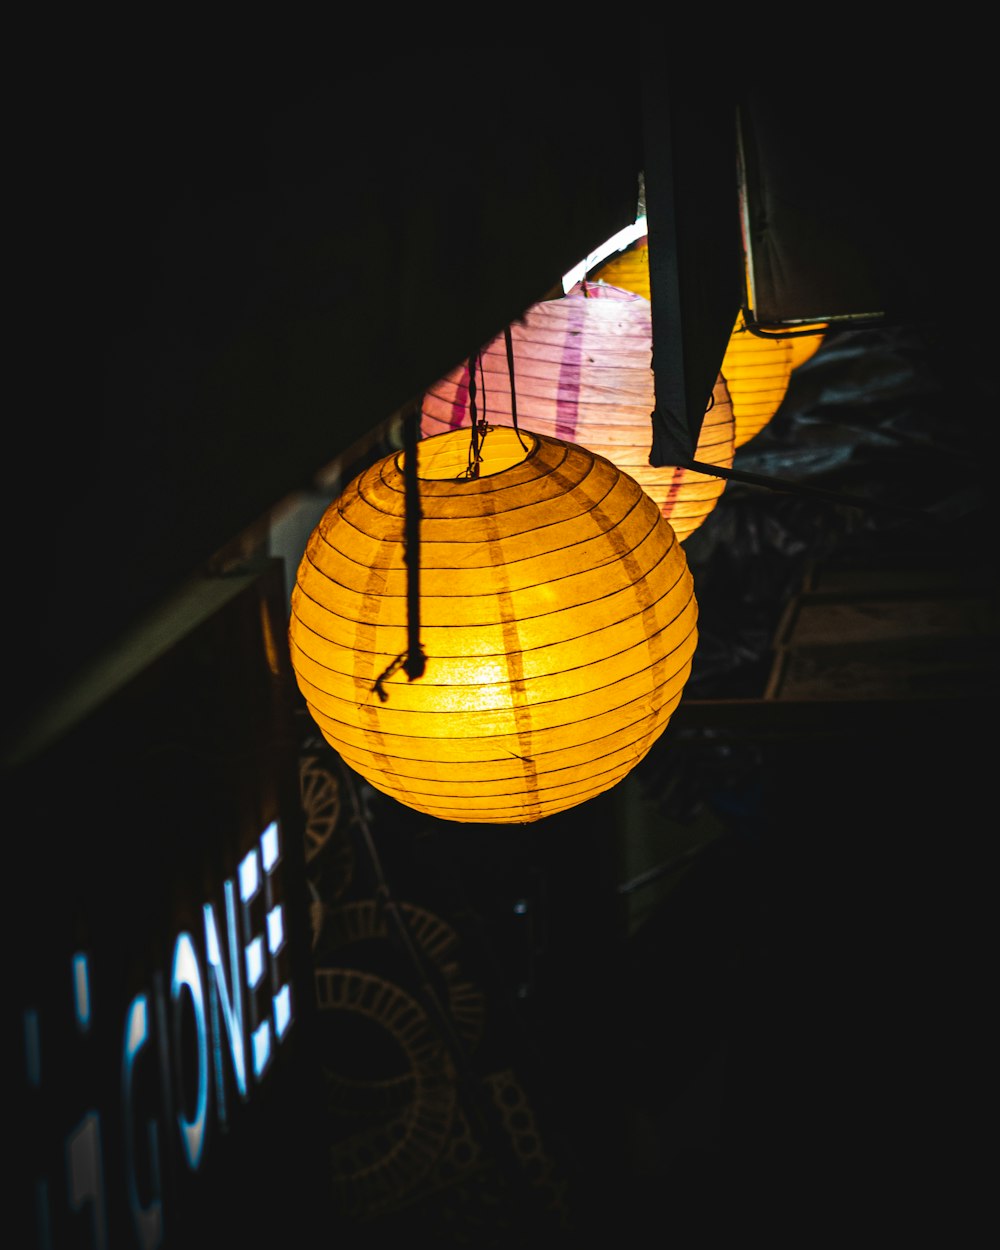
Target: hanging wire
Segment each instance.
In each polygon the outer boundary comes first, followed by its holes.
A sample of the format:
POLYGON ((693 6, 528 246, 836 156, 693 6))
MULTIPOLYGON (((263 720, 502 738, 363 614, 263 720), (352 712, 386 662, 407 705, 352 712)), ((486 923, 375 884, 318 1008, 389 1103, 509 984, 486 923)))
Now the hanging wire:
POLYGON ((512 424, 522 448, 527 452, 529 449, 522 438, 518 426, 516 406, 516 394, 513 345, 511 328, 508 324, 504 331, 506 349, 510 383, 511 407, 512 424))
POLYGON ((468 464, 464 475, 475 480, 479 475, 479 463, 481 459, 480 442, 480 432, 477 418, 476 401, 476 369, 478 354, 469 357, 468 366, 469 381, 468 385, 470 420, 470 443, 468 464))
POLYGON ((485 387, 480 354, 476 353, 468 360, 469 387, 470 435, 469 462, 464 475, 475 480, 479 475, 479 465, 482 458, 481 448, 489 429, 485 416, 485 387), (476 369, 478 361, 483 383, 484 413, 483 418, 477 418, 476 397, 476 369))
POLYGON ((420 523, 422 514, 420 501, 417 454, 417 424, 420 405, 414 405, 403 416, 405 529, 403 557, 407 570, 407 652, 396 657, 374 682, 373 688, 382 702, 389 698, 383 683, 402 667, 411 681, 421 677, 425 671, 426 661, 420 640, 420 523))
POLYGON ((404 417, 404 468, 405 536, 404 559, 407 569, 408 650, 404 666, 408 679, 412 681, 424 675, 426 663, 420 640, 420 523, 422 516, 419 489, 417 447, 417 427, 419 406, 414 405, 404 417))
POLYGON ((372 688, 383 703, 388 699, 388 694, 384 688, 383 683, 397 671, 402 667, 405 661, 405 655, 400 654, 396 657, 383 671, 375 681, 372 688))

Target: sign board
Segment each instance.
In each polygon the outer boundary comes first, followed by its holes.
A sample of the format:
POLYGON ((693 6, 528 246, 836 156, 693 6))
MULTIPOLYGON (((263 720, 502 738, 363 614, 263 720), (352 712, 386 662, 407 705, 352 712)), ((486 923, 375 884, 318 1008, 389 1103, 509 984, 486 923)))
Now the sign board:
POLYGON ((282 560, 267 560, 249 573, 194 582, 125 638, 51 708, 8 764, 6 782, 9 917, 5 955, 13 986, 14 1084, 18 1094, 14 1133, 21 1225, 35 1231, 25 1243, 46 1247, 256 1246, 299 1227, 313 1198, 311 1118, 317 1105, 308 1042, 312 996, 301 814, 287 656, 282 560))

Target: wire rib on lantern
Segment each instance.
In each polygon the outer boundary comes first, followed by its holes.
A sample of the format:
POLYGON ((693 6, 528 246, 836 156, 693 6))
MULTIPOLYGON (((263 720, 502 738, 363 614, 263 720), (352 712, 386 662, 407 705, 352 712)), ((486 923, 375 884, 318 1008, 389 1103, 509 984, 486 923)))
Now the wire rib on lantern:
MULTIPOLYGON (((725 479, 686 467, 650 467, 651 414, 655 405, 654 376, 651 367, 652 331, 650 301, 622 288, 602 287, 575 289, 563 297, 539 302, 470 360, 434 383, 424 394, 421 406, 421 433, 426 437, 470 425, 477 410, 491 422, 521 422, 532 432, 576 443, 606 458, 635 479, 654 500, 682 542, 703 523, 715 507, 726 485, 725 479)), ((720 375, 702 425, 694 458, 704 464, 730 468, 734 453, 734 418, 728 388, 720 375)))
POLYGON ((383 679, 384 702, 373 685, 407 646, 407 580, 404 559, 404 453, 384 458, 366 470, 328 507, 308 542, 292 592, 289 643, 297 684, 320 731, 342 758, 376 788, 417 811, 458 822, 527 823, 563 811, 610 789, 641 761, 669 722, 689 675, 697 640, 697 607, 691 573, 675 532, 640 485, 607 460, 571 443, 508 427, 488 427, 479 443, 478 476, 467 475, 469 429, 445 433, 417 443, 421 519, 421 637, 426 671, 412 682, 398 668, 383 679))
POLYGON ((777 412, 787 392, 791 380, 793 356, 790 339, 771 339, 754 334, 747 326, 741 311, 736 320, 724 356, 721 369, 729 387, 735 419, 735 444, 737 448, 744 445, 764 428, 777 412))

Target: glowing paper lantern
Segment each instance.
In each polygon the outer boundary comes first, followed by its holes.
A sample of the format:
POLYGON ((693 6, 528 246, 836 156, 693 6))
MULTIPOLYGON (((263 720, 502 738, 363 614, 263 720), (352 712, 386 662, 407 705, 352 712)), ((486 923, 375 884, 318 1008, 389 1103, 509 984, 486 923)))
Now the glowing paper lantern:
POLYGON ((651 291, 648 252, 648 243, 641 240, 630 248, 609 260, 597 269, 592 276, 595 281, 618 287, 637 294, 647 300, 651 300, 651 291))
MULTIPOLYGON (((766 338, 749 331, 741 313, 737 316, 720 369, 729 391, 735 422, 735 449, 739 448, 762 429, 775 414, 783 401, 789 385, 793 366, 792 339, 766 338)), ((640 243, 599 268, 594 275, 594 279, 632 291, 647 299, 651 298, 647 244, 640 243)))
POLYGON ((413 682, 395 665, 408 648, 408 587, 405 554, 404 453, 386 457, 367 469, 328 507, 308 542, 292 592, 289 643, 297 684, 327 742, 373 786, 416 810, 458 822, 524 823, 557 813, 610 789, 645 756, 679 704, 697 642, 697 607, 690 569, 673 529, 637 483, 606 460, 570 443, 500 426, 485 433, 478 477, 467 476, 471 432, 455 431, 419 441, 416 452, 420 505, 420 641, 427 665, 413 682))
POLYGON ((792 371, 792 355, 791 340, 763 338, 747 329, 741 312, 737 318, 723 358, 721 371, 729 387, 735 420, 735 446, 741 447, 764 428, 776 413, 787 393, 792 371))
MULTIPOLYGON (((515 406, 518 423, 537 433, 575 442, 606 458, 633 477, 654 500, 682 543, 710 515, 725 487, 725 479, 679 467, 650 467, 649 460, 652 438, 651 415, 656 400, 651 366, 651 304, 636 293, 600 285, 589 298, 580 290, 535 304, 510 330, 514 364, 514 403, 505 337, 500 335, 479 352, 475 380, 476 415, 493 423, 512 424, 515 406)), ((421 430, 424 437, 470 425, 470 372, 466 362, 429 387, 422 400, 421 430)), ((731 467, 734 453, 734 417, 726 383, 719 376, 693 458, 707 464, 731 467)))

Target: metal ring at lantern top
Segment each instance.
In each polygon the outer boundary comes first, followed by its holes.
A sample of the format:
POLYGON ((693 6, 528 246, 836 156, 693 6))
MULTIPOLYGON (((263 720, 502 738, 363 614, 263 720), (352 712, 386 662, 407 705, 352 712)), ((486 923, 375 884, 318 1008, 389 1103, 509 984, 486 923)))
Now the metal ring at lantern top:
POLYGON ((426 660, 425 674, 412 682, 397 668, 377 691, 376 684, 409 645, 403 453, 372 464, 328 507, 307 544, 292 594, 289 642, 296 679, 310 712, 330 745, 377 789, 430 816, 463 822, 527 823, 574 806, 614 786, 643 758, 670 720, 689 674, 697 639, 694 581, 675 532, 637 482, 606 459, 579 446, 533 432, 495 426, 482 439, 479 477, 461 476, 468 459, 469 431, 448 432, 417 443, 420 504, 420 640, 426 660))

